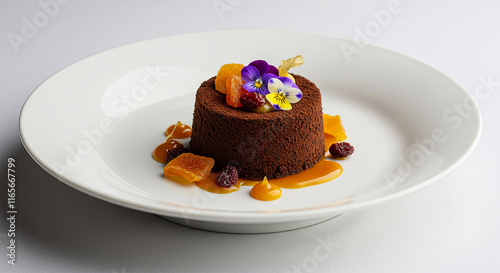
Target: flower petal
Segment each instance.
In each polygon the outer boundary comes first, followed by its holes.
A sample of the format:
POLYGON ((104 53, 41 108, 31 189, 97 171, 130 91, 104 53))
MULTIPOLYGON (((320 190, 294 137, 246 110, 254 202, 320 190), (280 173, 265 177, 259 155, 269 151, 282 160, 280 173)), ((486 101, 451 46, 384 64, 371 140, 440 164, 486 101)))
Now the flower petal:
POLYGON ((302 97, 302 93, 299 89, 295 88, 287 88, 284 93, 285 97, 289 103, 295 103, 299 101, 302 97))
POLYGON ((249 66, 253 66, 253 67, 257 68, 260 74, 260 75, 264 75, 264 74, 268 73, 269 69, 270 68, 268 63, 266 61, 262 60, 257 60, 250 63, 249 66))
POLYGON ((270 67, 268 72, 266 73, 270 73, 276 75, 278 78, 279 76, 279 71, 275 66, 271 65, 269 65, 270 67))
POLYGON ((270 93, 267 86, 266 85, 262 85, 258 92, 259 93, 262 95, 264 95, 264 96, 270 93))
POLYGON ((289 88, 293 87, 298 88, 294 83, 293 80, 287 77, 278 77, 282 82, 285 88, 289 88))
POLYGON ((289 103, 291 102, 285 101, 281 104, 280 105, 280 109, 283 110, 290 110, 292 109, 292 105, 289 103))
POLYGON ((281 93, 284 91, 284 87, 282 82, 277 78, 270 78, 268 82, 268 89, 270 93, 281 93))
POLYGON ((276 93, 271 93, 267 95, 266 94, 266 98, 276 110, 288 110, 292 109, 292 106, 291 105, 282 94, 276 93))
POLYGON ((270 93, 265 96, 268 101, 272 104, 274 105, 278 105, 278 102, 279 94, 275 93, 270 93))
POLYGON ((242 85, 242 87, 246 90, 250 92, 259 92, 259 88, 255 87, 255 83, 252 81, 248 82, 247 82, 242 85))
POLYGON ((266 73, 268 74, 265 74, 261 77, 262 81, 264 84, 265 85, 267 85, 269 80, 273 78, 277 78, 277 76, 271 73, 266 73))
POLYGON ((253 82, 257 79, 261 77, 257 68, 253 66, 245 66, 241 71, 241 78, 246 82, 253 82))

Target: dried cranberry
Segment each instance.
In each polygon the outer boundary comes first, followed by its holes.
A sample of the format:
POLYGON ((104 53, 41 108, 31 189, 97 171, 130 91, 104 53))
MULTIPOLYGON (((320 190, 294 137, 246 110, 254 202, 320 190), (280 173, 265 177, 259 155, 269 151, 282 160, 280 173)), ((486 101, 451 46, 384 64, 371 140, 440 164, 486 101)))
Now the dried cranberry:
POLYGON ((216 180, 216 184, 221 187, 225 187, 228 188, 235 184, 237 182, 238 178, 238 173, 237 169, 233 166, 226 166, 221 170, 217 176, 216 180))
POLYGON ((190 151, 186 148, 175 148, 167 151, 166 160, 165 160, 167 164, 172 160, 179 156, 180 154, 185 153, 189 153, 190 151))
POLYGON ((339 158, 346 157, 350 155, 354 152, 354 147, 348 143, 346 142, 343 142, 339 143, 335 143, 330 146, 329 151, 333 158, 339 158))
POLYGON ((248 92, 240 96, 240 102, 244 108, 248 110, 252 110, 264 105, 266 101, 265 97, 259 93, 255 92, 248 92))

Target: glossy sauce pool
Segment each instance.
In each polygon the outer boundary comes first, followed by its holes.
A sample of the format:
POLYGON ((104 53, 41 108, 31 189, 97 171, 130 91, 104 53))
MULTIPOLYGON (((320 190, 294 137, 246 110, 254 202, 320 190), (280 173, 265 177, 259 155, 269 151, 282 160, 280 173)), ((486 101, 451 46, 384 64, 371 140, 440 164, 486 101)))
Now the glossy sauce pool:
MULTIPOLYGON (((295 189, 321 184, 332 180, 338 177, 342 172, 342 168, 340 164, 332 160, 328 160, 324 158, 311 168, 303 171, 299 173, 282 178, 272 179, 269 180, 269 184, 274 185, 280 188, 295 189)), ((217 173, 211 173, 209 177, 202 181, 195 182, 197 186, 204 190, 214 193, 225 194, 237 191, 242 186, 256 186, 263 181, 250 180, 241 178, 232 186, 228 188, 220 187, 216 184, 217 173)), ((277 190, 274 188, 270 188, 269 191, 277 190)))
POLYGON ((177 123, 170 126, 166 129, 165 134, 168 137, 166 138, 170 137, 176 139, 182 139, 191 137, 192 132, 192 128, 189 126, 178 121, 177 123))

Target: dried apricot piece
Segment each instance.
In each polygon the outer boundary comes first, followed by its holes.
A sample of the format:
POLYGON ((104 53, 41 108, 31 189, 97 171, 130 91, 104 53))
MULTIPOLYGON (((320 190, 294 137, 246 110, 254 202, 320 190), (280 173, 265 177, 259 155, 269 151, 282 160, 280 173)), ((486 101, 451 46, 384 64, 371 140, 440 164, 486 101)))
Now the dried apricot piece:
POLYGON ((169 162, 164 168, 164 172, 165 176, 178 176, 183 178, 190 182, 201 181, 207 178, 210 174, 210 172, 214 165, 214 160, 211 158, 195 155, 191 153, 184 153, 169 162))
POLYGON ((180 154, 185 153, 189 153, 190 151, 186 148, 174 148, 176 149, 171 149, 167 151, 165 159, 166 164, 167 164, 174 159, 180 155, 180 154))
POLYGON ((347 137, 344 129, 339 115, 333 116, 327 114, 323 114, 324 129, 324 133, 332 136, 336 138, 336 142, 340 142, 344 141, 347 137))
POLYGON ((234 75, 238 75, 239 77, 241 74, 241 70, 245 67, 243 66, 245 65, 241 64, 229 63, 231 64, 226 64, 221 67, 217 74, 215 81, 215 89, 220 92, 226 94, 227 92, 226 87, 226 83, 229 78, 234 75))
POLYGON ((226 103, 231 106, 236 108, 237 107, 242 107, 242 105, 240 101, 240 98, 242 94, 248 93, 249 92, 242 87, 242 86, 244 82, 243 81, 241 77, 237 75, 234 75, 227 79, 226 88, 227 88, 226 99, 226 103))

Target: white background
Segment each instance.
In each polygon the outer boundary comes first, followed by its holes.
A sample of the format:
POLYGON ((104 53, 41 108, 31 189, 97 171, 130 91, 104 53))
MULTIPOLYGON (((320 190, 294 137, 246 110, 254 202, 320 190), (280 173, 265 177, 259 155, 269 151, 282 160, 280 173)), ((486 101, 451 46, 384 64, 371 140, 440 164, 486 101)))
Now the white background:
POLYGON ((372 13, 387 8, 389 0, 365 1, 280 1, 228 0, 184 1, 120 0, 92 1, 74 0, 58 6, 58 10, 37 28, 37 32, 19 44, 10 42, 9 33, 23 37, 22 30, 25 20, 33 22, 33 16, 45 11, 38 1, 1 0, 0 5, 0 134, 1 206, 6 209, 6 178, 7 158, 14 157, 17 163, 17 266, 7 265, 7 224, 5 211, 0 220, 0 272, 285 272, 294 268, 304 272, 500 272, 500 176, 498 168, 500 149, 499 108, 500 98, 500 3, 492 0, 461 1, 399 0, 402 11, 392 16, 390 23, 370 39, 370 43, 398 51, 426 62, 445 72, 462 84, 473 94, 481 79, 491 78, 497 84, 488 98, 478 99, 484 123, 481 139, 476 149, 462 166, 437 184, 415 194, 361 211, 348 213, 316 226, 283 233, 259 235, 239 235, 212 233, 178 226, 152 215, 109 204, 74 190, 48 175, 30 158, 22 146, 18 134, 18 118, 23 102, 40 83, 60 69, 90 55, 128 43, 174 34, 227 29, 283 29, 322 34, 353 39, 356 35, 356 28, 363 29, 373 20, 372 13), (335 246, 325 259, 313 259, 320 240, 333 242, 335 246), (231 8, 219 14, 213 3, 231 8))

